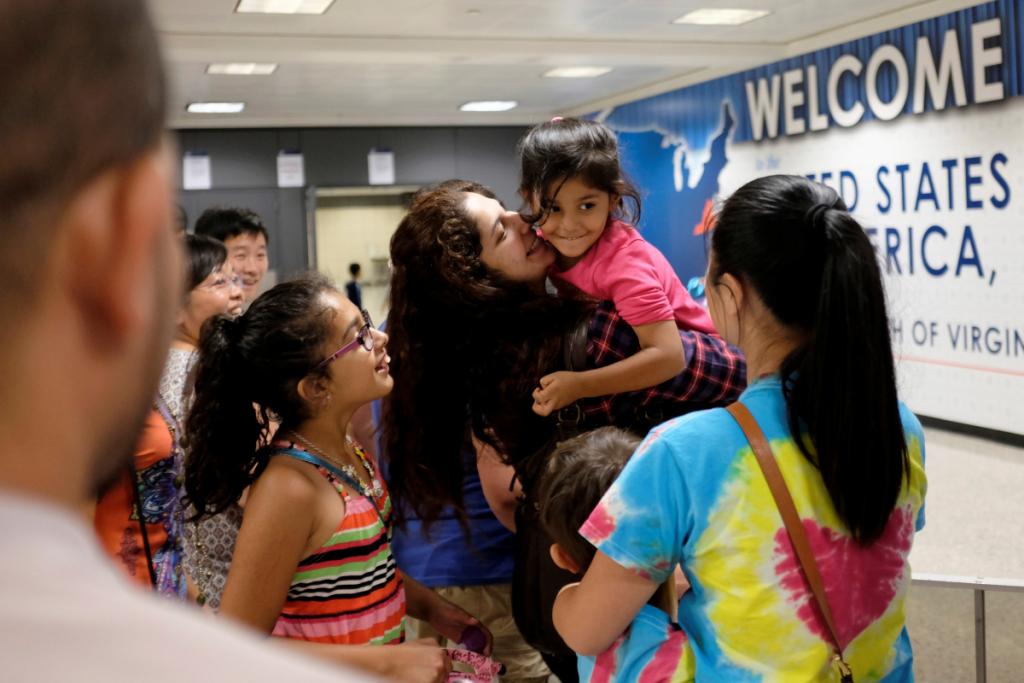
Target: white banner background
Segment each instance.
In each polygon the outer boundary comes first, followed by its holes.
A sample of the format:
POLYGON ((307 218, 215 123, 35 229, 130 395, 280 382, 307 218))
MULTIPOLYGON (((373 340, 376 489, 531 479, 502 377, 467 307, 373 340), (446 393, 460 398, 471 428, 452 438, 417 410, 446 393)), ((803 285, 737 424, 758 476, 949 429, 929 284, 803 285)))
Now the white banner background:
MULTIPOLYGON (((857 181, 857 202, 854 213, 866 228, 876 228, 873 239, 886 276, 902 398, 919 414, 1019 434, 1024 433, 1024 200, 1024 101, 1017 98, 996 103, 903 117, 888 122, 870 121, 849 129, 834 128, 821 132, 727 146, 728 163, 720 176, 722 196, 726 196, 749 179, 771 173, 810 175, 840 190, 841 170, 851 172, 857 181), (923 166, 927 162, 939 207, 930 199, 916 200, 923 166), (883 213, 887 200, 877 178, 880 165, 889 168, 885 183, 891 196, 891 209, 883 213), (981 157, 981 162, 971 166, 971 175, 982 179, 968 190, 965 178, 966 158, 981 157), (905 163, 906 210, 903 205, 896 166, 905 163), (952 209, 944 160, 958 160, 952 171, 952 209), (922 252, 922 237, 933 224, 941 227, 947 235, 933 231, 922 252), (929 274, 922 257, 935 269, 948 268, 942 275, 929 274), (976 247, 962 243, 968 224, 976 247), (968 193, 982 208, 967 209, 968 193), (965 259, 958 277, 955 272, 963 249, 965 259), (996 161, 993 174, 993 159, 1001 153, 1007 161, 996 161), (1005 208, 996 207, 1009 194, 1005 208), (887 255, 887 238, 894 249, 887 255), (1009 189, 997 182, 1001 175, 1009 189)), ((843 189, 848 205, 855 198, 849 176, 843 189)))

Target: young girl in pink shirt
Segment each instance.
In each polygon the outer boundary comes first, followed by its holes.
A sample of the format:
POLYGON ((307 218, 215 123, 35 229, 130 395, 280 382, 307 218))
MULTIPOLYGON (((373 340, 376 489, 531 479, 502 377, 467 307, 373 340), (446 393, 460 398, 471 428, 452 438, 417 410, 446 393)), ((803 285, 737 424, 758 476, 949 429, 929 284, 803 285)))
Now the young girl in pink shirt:
POLYGON ((520 193, 530 208, 530 219, 559 254, 551 273, 557 281, 568 283, 597 299, 613 301, 618 311, 636 333, 642 349, 635 355, 606 367, 579 372, 560 371, 542 377, 533 395, 535 412, 543 416, 583 398, 616 394, 656 386, 683 371, 686 361, 678 329, 716 333, 708 313, 691 298, 663 254, 645 240, 625 218, 635 223, 640 213, 640 196, 622 172, 615 134, 603 124, 574 118, 558 118, 532 128, 518 145, 521 164, 520 193), (632 200, 634 210, 626 215, 624 208, 626 198, 632 200))

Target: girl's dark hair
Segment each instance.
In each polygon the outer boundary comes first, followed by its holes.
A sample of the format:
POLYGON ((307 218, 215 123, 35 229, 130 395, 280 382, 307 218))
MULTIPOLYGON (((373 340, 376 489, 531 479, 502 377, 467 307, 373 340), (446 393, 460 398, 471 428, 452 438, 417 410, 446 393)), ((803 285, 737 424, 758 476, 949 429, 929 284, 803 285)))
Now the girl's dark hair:
POLYGON ((597 549, 579 534, 579 530, 618 476, 642 440, 632 433, 615 427, 601 427, 560 442, 547 459, 537 495, 541 523, 553 542, 558 543, 583 572, 590 566, 597 549))
POLYGON ((517 149, 521 164, 519 193, 525 198, 533 197, 539 199, 540 211, 535 216, 523 214, 525 219, 533 223, 543 222, 550 210, 557 191, 566 180, 577 177, 588 186, 621 198, 617 210, 621 217, 633 224, 639 223, 641 208, 640 194, 623 172, 620 163, 617 137, 606 125, 597 122, 575 118, 558 118, 534 127, 520 140, 517 149), (625 209, 625 199, 630 199, 631 208, 625 209))
POLYGON ((896 503, 905 476, 909 476, 909 463, 898 401, 886 303, 879 266, 867 236, 834 190, 799 176, 773 175, 746 184, 725 201, 712 234, 713 268, 709 278, 714 284, 727 272, 754 289, 779 322, 803 335, 803 341, 784 361, 780 369, 791 432, 804 455, 818 467, 836 511, 857 541, 866 544, 880 538, 896 503))
POLYGON ((259 475, 268 464, 268 454, 262 447, 268 440, 272 414, 282 425, 295 425, 310 417, 310 406, 298 394, 298 382, 309 375, 327 376, 329 368, 316 368, 329 346, 333 329, 334 312, 321 295, 338 291, 328 279, 314 273, 298 279, 279 284, 256 299, 242 316, 236 319, 219 316, 206 322, 201 333, 194 400, 185 426, 190 448, 184 478, 188 499, 200 516, 217 513, 237 502, 242 493, 259 475))
POLYGON ((187 262, 186 266, 187 286, 186 291, 190 292, 205 280, 211 274, 223 265, 227 258, 227 250, 223 243, 207 236, 187 234, 184 238, 186 250, 187 262))
POLYGON ((384 449, 390 468, 390 489, 399 515, 407 508, 429 525, 448 504, 463 513, 463 447, 468 429, 512 461, 542 444, 550 422, 532 414, 530 393, 541 375, 558 361, 565 329, 580 319, 590 304, 539 294, 528 284, 510 281, 490 269, 480 260, 481 244, 475 221, 463 208, 468 191, 493 198, 491 190, 469 181, 453 180, 417 194, 391 240, 392 273, 388 332, 394 390, 384 400, 382 429, 384 449))

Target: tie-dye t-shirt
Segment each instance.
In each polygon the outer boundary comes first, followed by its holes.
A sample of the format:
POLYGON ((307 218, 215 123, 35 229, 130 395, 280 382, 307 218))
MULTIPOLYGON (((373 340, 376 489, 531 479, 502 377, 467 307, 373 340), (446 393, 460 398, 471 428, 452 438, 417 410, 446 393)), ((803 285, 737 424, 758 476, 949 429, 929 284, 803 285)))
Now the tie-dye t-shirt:
POLYGON ((668 614, 648 603, 642 607, 625 634, 616 640, 610 648, 596 657, 578 655, 577 662, 580 683, 685 683, 694 680, 694 661, 692 651, 688 648, 686 635, 677 624, 672 623, 668 614))
MULTIPOLYGON (((649 435, 581 529, 581 534, 616 562, 661 584, 680 562, 692 587, 681 599, 679 618, 695 657, 697 681, 838 681, 830 664, 831 644, 769 489, 741 428, 723 408, 688 414, 662 425, 649 435)), ((926 487, 923 434, 918 420, 902 403, 900 407, 910 458, 910 473, 881 539, 866 548, 855 543, 838 517, 818 472, 798 449, 789 432, 780 380, 775 377, 756 381, 740 396, 767 436, 805 528, 818 563, 845 656, 857 681, 913 681, 912 652, 905 626, 905 601, 911 578, 908 560, 914 533, 924 525, 923 504, 926 487)))

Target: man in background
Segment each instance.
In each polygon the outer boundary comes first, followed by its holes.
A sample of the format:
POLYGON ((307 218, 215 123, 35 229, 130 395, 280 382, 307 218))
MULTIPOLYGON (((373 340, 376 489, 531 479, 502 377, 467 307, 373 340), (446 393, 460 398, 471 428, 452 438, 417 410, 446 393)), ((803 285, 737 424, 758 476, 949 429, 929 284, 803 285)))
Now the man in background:
POLYGON ((357 308, 363 309, 362 296, 362 290, 359 281, 361 274, 361 268, 360 263, 350 263, 349 270, 351 278, 346 284, 346 292, 347 296, 357 308))
POLYGON ((197 220, 195 226, 195 233, 212 237, 223 242, 228 250, 228 259, 232 264, 235 274, 241 278, 241 283, 246 306, 261 293, 261 284, 268 270, 268 232, 261 219, 255 212, 244 208, 212 208, 205 211, 197 220))
POLYGON ((145 3, 134 0, 10 0, 0 3, 0 91, 3 95, 0 141, 0 315, 0 549, 0 661, 5 681, 140 680, 174 682, 216 680, 273 681, 356 681, 359 676, 293 656, 266 639, 128 586, 103 555, 80 511, 112 476, 123 471, 154 394, 183 290, 181 254, 172 229, 172 152, 163 133, 166 104, 163 67, 145 3))

